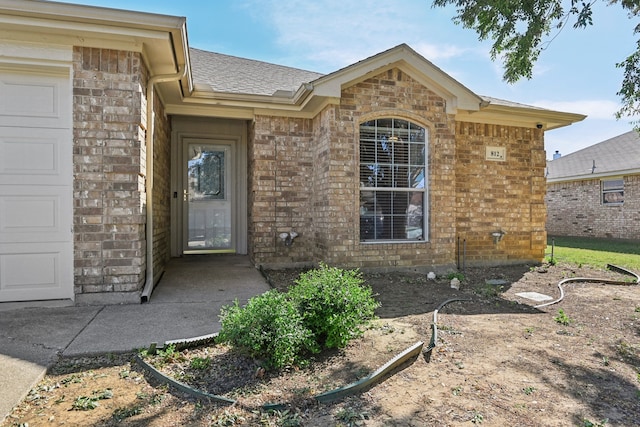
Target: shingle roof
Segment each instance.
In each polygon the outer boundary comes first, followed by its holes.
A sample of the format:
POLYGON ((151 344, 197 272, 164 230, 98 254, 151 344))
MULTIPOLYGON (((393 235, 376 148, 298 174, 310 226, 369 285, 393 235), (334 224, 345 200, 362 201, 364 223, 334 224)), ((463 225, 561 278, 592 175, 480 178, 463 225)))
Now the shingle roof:
POLYGON ((323 76, 322 74, 274 64, 190 48, 192 74, 195 84, 208 84, 214 91, 229 93, 272 96, 276 91, 288 91, 295 92, 302 84, 311 82, 323 76))
POLYGON ((633 130, 626 133, 548 162, 547 167, 547 180, 561 180, 565 178, 577 177, 594 174, 599 175, 605 174, 612 175, 624 171, 640 171, 640 136, 637 131, 633 130), (593 167, 595 161, 595 170, 593 167))
MULTIPOLYGON (((290 97, 304 84, 314 82, 321 78, 330 76, 369 60, 374 57, 365 59, 328 75, 266 62, 206 51, 190 47, 190 56, 192 76, 195 85, 206 85, 216 92, 244 95, 256 95, 271 96, 279 92, 282 97, 290 97)), ((520 109, 535 110, 542 112, 551 112, 551 110, 490 97, 475 95, 487 104, 520 109)), ((409 49, 407 45, 401 45, 388 51, 404 46, 409 49)), ((386 53, 382 52, 376 56, 386 53)))
POLYGON ((502 106, 519 108, 534 109, 544 111, 548 109, 543 108, 515 102, 501 99, 488 96, 481 95, 480 97, 485 101, 493 105, 498 105, 502 106))

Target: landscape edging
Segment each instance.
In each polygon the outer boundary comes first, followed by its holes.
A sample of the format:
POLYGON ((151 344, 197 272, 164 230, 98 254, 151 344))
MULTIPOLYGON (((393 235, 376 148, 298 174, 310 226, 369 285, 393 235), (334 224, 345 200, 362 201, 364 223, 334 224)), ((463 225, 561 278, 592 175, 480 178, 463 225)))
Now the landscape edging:
MULTIPOLYGON (((358 393, 375 385, 397 371, 401 366, 413 361, 420 353, 424 343, 419 341, 400 353, 368 376, 350 384, 312 397, 319 402, 325 403, 358 393)), ((200 400, 214 401, 220 403, 230 405, 236 404, 235 400, 197 390, 166 375, 145 361, 137 353, 134 358, 138 364, 160 382, 171 386, 200 400)), ((173 345, 182 349, 202 344, 203 339, 214 340, 217 334, 209 335, 181 340, 166 341, 164 346, 173 345)), ((283 408, 284 404, 274 403, 267 403, 261 408, 270 410, 283 408)))

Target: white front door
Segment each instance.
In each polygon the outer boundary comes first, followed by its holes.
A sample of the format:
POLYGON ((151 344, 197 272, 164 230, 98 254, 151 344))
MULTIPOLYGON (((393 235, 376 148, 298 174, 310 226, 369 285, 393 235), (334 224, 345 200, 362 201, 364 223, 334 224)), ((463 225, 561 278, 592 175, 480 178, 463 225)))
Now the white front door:
POLYGON ((69 71, 58 74, 26 72, 4 68, 0 65, 0 302, 54 299, 73 299, 72 170, 71 89, 69 71))
POLYGON ((232 143, 207 139, 186 138, 184 142, 183 149, 183 218, 184 222, 183 241, 183 254, 213 253, 231 253, 236 252, 236 221, 234 221, 234 175, 232 171, 234 152, 232 143))

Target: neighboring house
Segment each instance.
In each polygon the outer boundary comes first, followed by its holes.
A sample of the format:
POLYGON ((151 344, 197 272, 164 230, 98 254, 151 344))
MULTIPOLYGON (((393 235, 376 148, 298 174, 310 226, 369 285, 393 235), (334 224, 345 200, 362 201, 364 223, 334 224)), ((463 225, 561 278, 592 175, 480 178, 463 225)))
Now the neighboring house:
POLYGON ((640 239, 640 135, 634 130, 548 162, 547 167, 547 193, 546 200, 548 212, 547 223, 547 231, 550 236, 585 236, 605 238, 640 239))
POLYGON ((293 266, 323 261, 334 266, 369 268, 454 268, 462 256, 466 265, 493 265, 541 261, 545 246, 545 172, 544 132, 584 119, 582 115, 552 111, 477 95, 404 44, 326 75, 189 48, 185 18, 57 3, 21 0, 0 0, 0 301, 70 298, 81 304, 145 301, 170 258, 209 253, 247 254, 256 266, 293 266))

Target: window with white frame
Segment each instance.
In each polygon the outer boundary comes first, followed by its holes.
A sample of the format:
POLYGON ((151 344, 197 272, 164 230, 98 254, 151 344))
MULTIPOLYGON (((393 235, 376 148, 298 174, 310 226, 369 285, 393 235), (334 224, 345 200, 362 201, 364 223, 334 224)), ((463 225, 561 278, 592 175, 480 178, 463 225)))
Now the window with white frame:
POLYGON ((383 118, 365 122, 360 125, 360 241, 418 241, 427 239, 427 188, 427 146, 428 136, 427 129, 409 121, 395 118, 383 118))
POLYGON ((624 181, 621 177, 617 179, 601 180, 602 198, 602 204, 607 205, 622 204, 624 201, 624 181))

